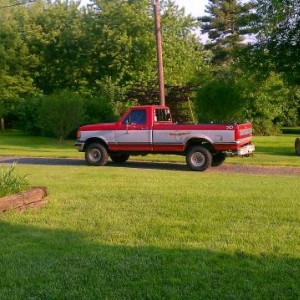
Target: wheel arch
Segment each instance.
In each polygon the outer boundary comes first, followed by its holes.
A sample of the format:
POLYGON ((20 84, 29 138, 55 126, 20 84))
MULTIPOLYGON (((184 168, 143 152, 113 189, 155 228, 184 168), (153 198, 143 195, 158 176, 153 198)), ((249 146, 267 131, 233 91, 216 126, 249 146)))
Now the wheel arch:
POLYGON ((93 143, 98 143, 102 145, 107 149, 105 150, 108 150, 108 146, 106 142, 103 139, 95 137, 94 137, 87 139, 85 142, 83 150, 85 152, 86 150, 89 146, 90 145, 93 143))
POLYGON ((195 145, 200 145, 205 148, 211 152, 214 152, 215 150, 212 141, 209 140, 209 139, 202 137, 195 137, 191 138, 186 142, 184 151, 186 152, 189 148, 195 145))

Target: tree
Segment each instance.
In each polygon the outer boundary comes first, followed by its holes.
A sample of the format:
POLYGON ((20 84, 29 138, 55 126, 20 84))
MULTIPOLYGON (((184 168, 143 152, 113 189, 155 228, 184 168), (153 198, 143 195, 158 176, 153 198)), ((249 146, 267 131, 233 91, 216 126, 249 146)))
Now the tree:
POLYGON ((233 83, 235 82, 224 80, 213 80, 198 90, 196 99, 195 103, 196 111, 198 117, 198 121, 203 122, 212 122, 216 123, 225 122, 239 122, 242 118, 242 108, 244 103, 244 99, 242 98, 242 94, 238 86, 233 83))
POLYGON ((236 0, 209 0, 209 3, 206 8, 206 12, 209 15, 199 18, 202 22, 202 33, 207 34, 211 42, 207 44, 207 48, 213 50, 213 63, 220 65, 229 64, 233 61, 233 54, 236 49, 243 47, 242 43, 245 39, 244 35, 250 32, 248 24, 250 22, 249 13, 252 7, 250 4, 243 4, 236 0))
POLYGON ((242 96, 245 100, 243 110, 243 114, 246 119, 252 122, 256 135, 265 135, 276 134, 279 132, 281 125, 295 125, 297 122, 297 101, 299 104, 299 98, 294 100, 295 92, 291 87, 287 86, 281 76, 275 73, 270 73, 268 77, 264 78, 261 77, 259 72, 252 72, 240 74, 239 78, 235 81, 242 91, 242 96))
POLYGON ((255 58, 261 65, 266 65, 266 61, 269 69, 284 74, 285 78, 292 84, 299 85, 300 81, 300 1, 282 0, 256 0, 256 9, 259 21, 256 24, 259 31, 257 36, 258 42, 254 48, 255 58))
POLYGON ((81 124, 83 117, 84 110, 83 105, 83 99, 77 94, 71 91, 67 90, 60 90, 62 91, 57 91, 50 95, 44 97, 39 111, 40 117, 40 126, 44 133, 48 133, 52 134, 61 142, 74 130, 81 124))
POLYGON ((6 14, 1 16, 0 21, 0 103, 2 110, 0 117, 6 117, 14 111, 19 101, 27 96, 39 94, 39 90, 34 86, 33 79, 30 72, 31 67, 35 65, 35 58, 30 52, 22 37, 22 33, 19 29, 18 22, 12 14, 6 14))

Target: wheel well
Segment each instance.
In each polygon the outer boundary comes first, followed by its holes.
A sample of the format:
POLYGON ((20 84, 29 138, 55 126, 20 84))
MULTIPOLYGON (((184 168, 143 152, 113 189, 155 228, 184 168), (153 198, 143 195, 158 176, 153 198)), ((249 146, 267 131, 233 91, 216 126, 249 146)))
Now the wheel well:
POLYGON ((199 138, 192 138, 194 139, 190 139, 186 144, 185 148, 185 152, 191 147, 195 145, 200 145, 205 148, 211 152, 214 152, 214 148, 212 144, 208 140, 199 138))
POLYGON ((93 143, 98 143, 102 145, 108 150, 107 143, 106 145, 105 141, 99 138, 91 138, 87 140, 84 145, 84 149, 82 150, 86 151, 87 147, 93 143))

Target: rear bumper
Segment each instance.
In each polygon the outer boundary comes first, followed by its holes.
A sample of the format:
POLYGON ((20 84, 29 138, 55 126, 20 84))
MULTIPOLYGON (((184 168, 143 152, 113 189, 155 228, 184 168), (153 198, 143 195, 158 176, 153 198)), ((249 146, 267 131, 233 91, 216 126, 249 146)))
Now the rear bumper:
POLYGON ((241 156, 246 156, 252 154, 255 150, 255 145, 251 144, 244 146, 238 149, 236 153, 236 155, 241 156))

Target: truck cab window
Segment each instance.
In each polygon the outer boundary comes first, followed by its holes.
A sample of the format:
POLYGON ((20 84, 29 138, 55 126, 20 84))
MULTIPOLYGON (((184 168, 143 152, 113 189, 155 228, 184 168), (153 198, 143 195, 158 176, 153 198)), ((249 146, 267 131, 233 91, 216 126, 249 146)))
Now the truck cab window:
POLYGON ((147 111, 139 109, 141 110, 132 110, 126 117, 122 122, 122 124, 131 124, 135 125, 140 124, 146 124, 146 112, 147 111))
POLYGON ((156 109, 155 112, 155 121, 158 122, 168 122, 172 121, 171 119, 171 115, 169 110, 167 109, 156 109))

